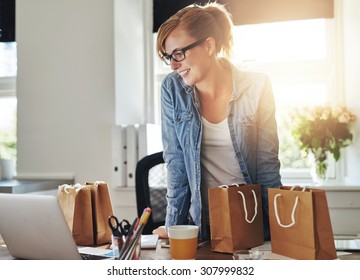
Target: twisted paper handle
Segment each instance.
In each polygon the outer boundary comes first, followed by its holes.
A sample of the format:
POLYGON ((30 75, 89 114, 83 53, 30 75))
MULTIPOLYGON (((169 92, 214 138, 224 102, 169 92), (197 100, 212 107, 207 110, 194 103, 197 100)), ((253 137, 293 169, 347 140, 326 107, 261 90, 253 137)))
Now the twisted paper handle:
POLYGON ((257 199, 256 194, 254 190, 252 190, 252 191, 254 198, 255 205, 254 208, 255 212, 253 217, 250 221, 248 218, 248 214, 247 209, 246 202, 244 194, 240 191, 237 192, 242 196, 243 201, 243 205, 245 213, 245 220, 249 223, 253 223, 253 222, 255 219, 257 215, 257 199))
POLYGON ((60 186, 60 189, 63 189, 65 193, 69 194, 71 192, 68 190, 72 189, 77 190, 82 188, 85 187, 78 183, 74 184, 76 185, 72 185, 64 184, 60 186))
MULTIPOLYGON (((258 206, 256 194, 254 190, 252 190, 253 195, 254 197, 255 207, 254 207, 255 209, 253 218, 250 221, 248 218, 248 214, 247 209, 246 202, 244 194, 240 191, 237 192, 242 196, 243 201, 243 205, 245 213, 245 220, 249 223, 253 223, 257 215, 257 204, 258 206)), ((221 188, 229 188, 229 186, 227 185, 222 185, 218 187, 221 188)), ((239 187, 239 185, 235 183, 234 183, 230 185, 239 187)))
MULTIPOLYGON (((285 225, 281 223, 278 213, 277 204, 277 198, 281 196, 281 194, 276 194, 274 197, 274 205, 275 215, 278 223, 281 227, 286 228, 292 227, 296 223, 295 218, 295 211, 298 204, 299 197, 297 195, 296 197, 294 205, 292 211, 291 218, 292 222, 289 224, 285 225)), ((292 191, 298 186, 294 186, 289 190, 292 191)), ((303 193, 306 189, 306 187, 303 187, 302 191, 303 193)))

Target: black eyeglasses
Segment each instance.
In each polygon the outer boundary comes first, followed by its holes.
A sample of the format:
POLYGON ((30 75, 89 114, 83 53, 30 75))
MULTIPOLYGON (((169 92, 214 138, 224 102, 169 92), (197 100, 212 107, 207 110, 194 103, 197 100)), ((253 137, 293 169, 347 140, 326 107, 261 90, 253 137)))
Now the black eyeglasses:
POLYGON ((203 38, 191 44, 184 48, 178 50, 174 50, 171 54, 164 53, 162 57, 163 61, 168 65, 172 64, 171 63, 171 60, 173 60, 177 62, 179 62, 183 61, 186 57, 185 52, 203 43, 203 42, 207 39, 203 38))

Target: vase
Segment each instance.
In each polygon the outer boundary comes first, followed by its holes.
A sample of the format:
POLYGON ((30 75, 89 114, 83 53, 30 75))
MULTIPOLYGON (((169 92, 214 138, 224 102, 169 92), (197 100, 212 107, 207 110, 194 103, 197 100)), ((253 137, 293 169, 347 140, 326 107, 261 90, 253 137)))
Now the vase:
POLYGON ((0 171, 1 169, 0 179, 9 180, 10 180, 13 178, 15 171, 14 164, 13 160, 9 159, 0 159, 0 171))
POLYGON ((312 154, 311 171, 311 175, 314 183, 318 185, 320 185, 324 183, 327 179, 327 169, 328 165, 327 160, 327 156, 325 151, 320 151, 322 152, 314 153, 312 154))

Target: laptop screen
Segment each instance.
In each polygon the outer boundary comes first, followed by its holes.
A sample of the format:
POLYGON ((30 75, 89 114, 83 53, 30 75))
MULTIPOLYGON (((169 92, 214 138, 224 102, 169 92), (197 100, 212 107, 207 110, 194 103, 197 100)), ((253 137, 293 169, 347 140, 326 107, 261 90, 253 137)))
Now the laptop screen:
POLYGON ((11 194, 0 194, 0 233, 6 245, 8 250, 13 257, 21 259, 40 259, 44 260, 51 259, 61 260, 82 259, 58 203, 57 197, 49 195, 11 194))

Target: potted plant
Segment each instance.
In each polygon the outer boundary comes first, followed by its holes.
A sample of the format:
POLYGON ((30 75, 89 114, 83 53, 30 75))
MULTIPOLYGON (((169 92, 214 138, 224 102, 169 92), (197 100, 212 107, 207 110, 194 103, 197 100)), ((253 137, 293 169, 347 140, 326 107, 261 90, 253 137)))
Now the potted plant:
POLYGON ((356 117, 350 110, 344 107, 318 106, 313 108, 306 107, 302 108, 296 108, 291 117, 293 122, 292 134, 298 142, 300 149, 304 150, 307 154, 311 153, 313 155, 315 162, 316 174, 320 181, 326 179, 326 174, 328 165, 327 158, 329 153, 333 155, 335 162, 339 160, 341 153, 341 148, 347 147, 352 142, 353 136, 350 130, 351 123, 355 121, 356 117))

